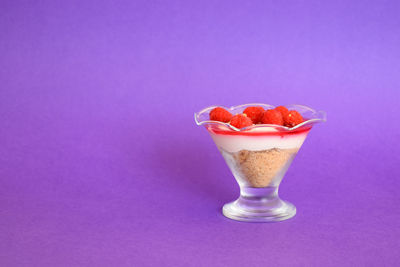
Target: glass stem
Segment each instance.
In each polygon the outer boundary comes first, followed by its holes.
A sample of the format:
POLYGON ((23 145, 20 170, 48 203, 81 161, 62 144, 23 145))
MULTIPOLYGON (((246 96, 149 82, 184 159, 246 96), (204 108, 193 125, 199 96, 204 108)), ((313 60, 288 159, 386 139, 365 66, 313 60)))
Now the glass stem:
POLYGON ((258 188, 246 187, 242 187, 240 191, 240 196, 236 203, 246 210, 257 210, 261 208, 275 207, 280 204, 281 201, 279 197, 278 192, 279 186, 271 187, 258 188))

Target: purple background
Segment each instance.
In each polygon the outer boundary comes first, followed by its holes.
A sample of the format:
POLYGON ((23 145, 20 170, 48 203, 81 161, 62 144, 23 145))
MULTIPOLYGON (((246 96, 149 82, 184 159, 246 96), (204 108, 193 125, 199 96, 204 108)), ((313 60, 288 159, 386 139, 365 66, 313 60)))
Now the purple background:
POLYGON ((317 1, 1 1, 0 12, 0 266, 394 266, 400 262, 399 195, 399 142, 400 34, 399 1, 317 1), (294 219, 276 224, 251 224, 232 221, 222 216, 220 207, 238 196, 238 187, 207 132, 194 124, 193 113, 209 105, 218 104, 230 106, 254 101, 275 104, 297 103, 328 111, 328 123, 315 126, 281 185, 281 196, 297 205, 298 213, 294 219))

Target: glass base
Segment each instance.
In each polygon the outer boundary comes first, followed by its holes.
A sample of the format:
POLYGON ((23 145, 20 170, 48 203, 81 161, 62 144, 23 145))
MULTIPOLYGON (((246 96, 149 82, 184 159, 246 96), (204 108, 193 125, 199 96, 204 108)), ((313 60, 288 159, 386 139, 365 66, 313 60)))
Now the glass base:
POLYGON ((277 192, 279 188, 275 187, 268 187, 264 188, 241 188, 241 196, 236 201, 223 205, 223 214, 227 217, 234 220, 249 222, 273 222, 286 220, 292 217, 296 214, 296 209, 294 205, 280 199, 277 192))

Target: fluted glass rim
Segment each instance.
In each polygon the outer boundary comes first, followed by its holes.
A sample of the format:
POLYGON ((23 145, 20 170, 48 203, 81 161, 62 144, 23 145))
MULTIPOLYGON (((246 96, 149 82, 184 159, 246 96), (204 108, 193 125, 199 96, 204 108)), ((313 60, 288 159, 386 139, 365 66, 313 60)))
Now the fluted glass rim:
POLYGON ((205 108, 194 114, 194 118, 197 125, 201 126, 214 125, 218 125, 226 130, 234 131, 238 132, 254 130, 266 131, 270 131, 272 129, 284 132, 297 130, 301 128, 310 127, 314 124, 322 122, 326 122, 327 118, 326 112, 321 110, 318 111, 310 107, 303 105, 295 104, 283 105, 290 110, 296 110, 302 115, 306 118, 305 121, 293 127, 289 127, 271 124, 256 124, 246 127, 239 129, 227 123, 222 122, 218 121, 214 121, 209 119, 209 112, 216 107, 220 107, 224 108, 229 111, 234 115, 240 113, 246 108, 252 106, 260 106, 266 109, 273 109, 276 107, 273 105, 262 103, 248 103, 246 104, 238 105, 236 106, 226 107, 222 105, 213 105, 205 108))

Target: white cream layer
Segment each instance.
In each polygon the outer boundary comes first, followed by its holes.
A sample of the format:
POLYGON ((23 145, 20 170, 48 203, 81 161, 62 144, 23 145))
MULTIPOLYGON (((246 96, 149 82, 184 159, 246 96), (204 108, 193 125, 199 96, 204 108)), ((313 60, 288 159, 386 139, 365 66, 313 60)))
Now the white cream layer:
POLYGON ((307 132, 292 135, 280 136, 254 136, 232 135, 217 134, 210 132, 210 134, 217 146, 223 149, 228 152, 234 153, 243 150, 257 151, 270 149, 274 148, 285 149, 300 148, 304 141, 307 136, 307 132))

